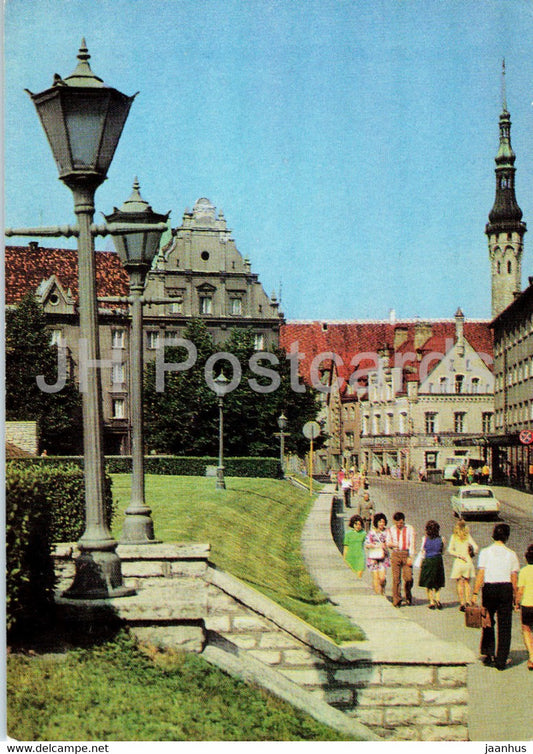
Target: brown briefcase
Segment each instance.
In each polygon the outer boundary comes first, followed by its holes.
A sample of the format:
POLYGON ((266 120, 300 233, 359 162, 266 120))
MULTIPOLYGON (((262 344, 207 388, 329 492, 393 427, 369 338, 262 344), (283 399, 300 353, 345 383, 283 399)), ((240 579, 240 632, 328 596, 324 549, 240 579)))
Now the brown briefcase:
POLYGON ((482 628, 489 627, 491 624, 489 612, 485 607, 474 605, 467 605, 465 609, 465 623, 466 627, 482 628))

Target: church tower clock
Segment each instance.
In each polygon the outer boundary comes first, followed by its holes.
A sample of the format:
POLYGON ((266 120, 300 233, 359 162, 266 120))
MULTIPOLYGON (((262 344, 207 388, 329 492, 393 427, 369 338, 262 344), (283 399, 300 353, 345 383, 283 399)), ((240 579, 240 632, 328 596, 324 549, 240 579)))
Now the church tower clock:
POLYGON ((485 230, 488 239, 491 268, 492 294, 492 318, 496 316, 512 303, 516 293, 521 291, 521 262, 523 247, 523 237, 526 231, 526 225, 522 220, 522 212, 515 197, 515 155, 511 146, 511 122, 505 95, 505 61, 502 72, 502 110, 499 120, 500 142, 498 152, 495 159, 496 188, 495 199, 485 230))

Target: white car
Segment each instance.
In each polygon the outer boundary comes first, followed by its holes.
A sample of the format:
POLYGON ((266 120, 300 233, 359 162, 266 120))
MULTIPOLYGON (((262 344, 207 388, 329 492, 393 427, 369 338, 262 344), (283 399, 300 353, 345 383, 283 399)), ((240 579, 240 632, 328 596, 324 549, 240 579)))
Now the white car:
POLYGON ((489 514, 497 516, 500 510, 500 503, 494 495, 492 488, 476 484, 465 486, 461 486, 451 498, 451 503, 454 514, 461 517, 466 514, 473 515, 487 515, 489 514))

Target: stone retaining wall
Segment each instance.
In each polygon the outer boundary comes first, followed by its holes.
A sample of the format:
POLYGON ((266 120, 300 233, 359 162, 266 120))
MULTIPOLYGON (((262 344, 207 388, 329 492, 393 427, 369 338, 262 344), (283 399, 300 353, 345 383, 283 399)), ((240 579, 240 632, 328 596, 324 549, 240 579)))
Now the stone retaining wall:
MULTIPOLYGON (((208 565, 209 546, 205 545, 160 545, 128 546, 119 545, 125 583, 138 589, 136 596, 97 602, 110 605, 117 616, 128 624, 140 640, 164 647, 175 647, 198 652, 209 646, 235 652, 255 666, 259 663, 277 672, 310 694, 310 710, 314 699, 317 705, 325 702, 382 737, 397 740, 468 740, 467 717, 466 663, 442 664, 434 662, 379 662, 367 648, 367 642, 356 642, 340 646, 263 595, 237 579, 208 565)), ((56 547, 55 559, 60 591, 69 585, 73 575, 72 546, 56 547)), ((64 610, 85 611, 86 618, 100 606, 93 602, 87 605, 57 597, 64 610)))

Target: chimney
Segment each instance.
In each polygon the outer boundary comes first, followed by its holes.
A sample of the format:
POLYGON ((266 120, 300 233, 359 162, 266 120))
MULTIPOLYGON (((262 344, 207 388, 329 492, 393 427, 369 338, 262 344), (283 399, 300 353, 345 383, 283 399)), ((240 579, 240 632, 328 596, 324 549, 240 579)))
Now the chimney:
POLYGON ((38 241, 30 241, 29 243, 29 247, 30 251, 35 252, 33 251, 38 251, 39 247, 38 241))
POLYGON ((430 324, 424 323, 418 323, 418 321, 415 325, 414 343, 414 347, 415 351, 420 350, 423 346, 432 336, 432 328, 430 324))
POLYGON ((407 341, 408 337, 408 328, 405 326, 395 326, 394 333, 393 350, 396 351, 407 341))
POLYGON ((396 313, 394 308, 391 308, 389 312, 389 324, 393 325, 396 321, 396 313))
POLYGON ((455 334, 456 338, 457 354, 462 357, 465 351, 464 336, 464 315, 461 309, 459 307, 455 314, 455 334))

